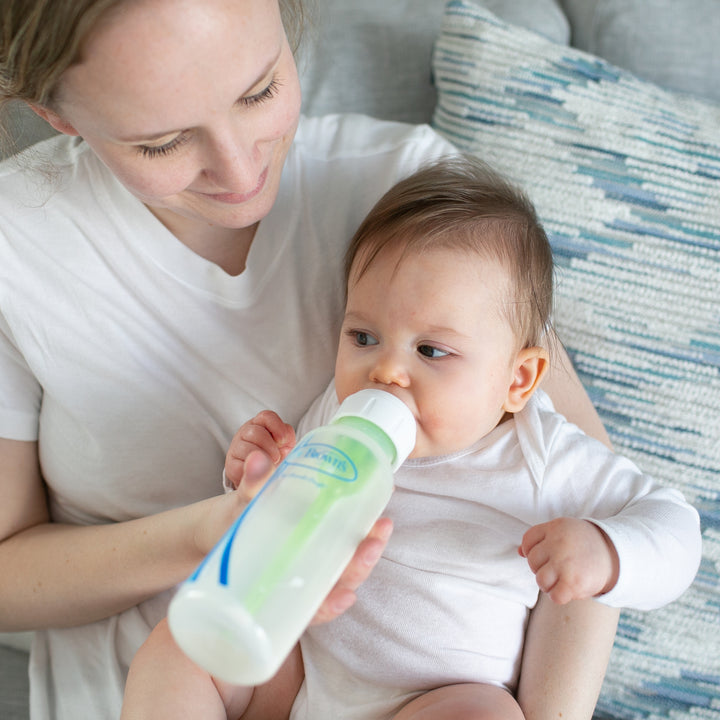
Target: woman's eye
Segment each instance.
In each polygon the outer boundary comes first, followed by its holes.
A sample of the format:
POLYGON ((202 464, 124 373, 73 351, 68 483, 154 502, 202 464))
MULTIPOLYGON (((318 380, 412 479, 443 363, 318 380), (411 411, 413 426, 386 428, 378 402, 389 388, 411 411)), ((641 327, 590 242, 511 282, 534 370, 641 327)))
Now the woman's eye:
POLYGON ((437 358, 444 357, 450 355, 450 353, 433 346, 424 344, 418 346, 418 352, 425 357, 430 358, 437 358))
POLYGON ((265 89, 255 94, 241 98, 239 102, 248 107, 260 104, 273 98, 277 93, 280 86, 280 82, 277 78, 273 78, 265 89))
MULTIPOLYGON (((141 145, 137 148, 139 154, 146 158, 151 158, 165 157, 177 150, 189 140, 189 133, 184 132, 161 146, 141 145)), ((246 107, 251 107, 260 104, 273 98, 277 93, 281 84, 277 78, 273 78, 265 89, 252 95, 240 98, 238 103, 246 107)))
POLYGON ((160 146, 152 146, 142 145, 138 146, 138 151, 143 157, 150 158, 164 157, 176 151, 177 150, 188 141, 189 137, 187 133, 182 133, 170 141, 160 146))

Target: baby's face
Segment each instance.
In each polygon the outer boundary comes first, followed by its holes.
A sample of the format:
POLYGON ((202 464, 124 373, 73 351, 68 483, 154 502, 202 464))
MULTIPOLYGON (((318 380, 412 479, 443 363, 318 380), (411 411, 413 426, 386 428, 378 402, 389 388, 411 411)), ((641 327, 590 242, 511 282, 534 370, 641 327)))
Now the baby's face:
POLYGON ((508 390, 513 381, 517 344, 513 331, 501 310, 503 301, 509 296, 509 276, 498 262, 484 260, 471 253, 439 249, 410 253, 399 261, 403 247, 382 251, 361 277, 351 273, 336 366, 336 387, 340 402, 351 393, 367 388, 384 389, 402 399, 414 414, 418 427, 417 442, 411 457, 424 457, 448 454, 469 447, 493 429, 504 416, 508 390))

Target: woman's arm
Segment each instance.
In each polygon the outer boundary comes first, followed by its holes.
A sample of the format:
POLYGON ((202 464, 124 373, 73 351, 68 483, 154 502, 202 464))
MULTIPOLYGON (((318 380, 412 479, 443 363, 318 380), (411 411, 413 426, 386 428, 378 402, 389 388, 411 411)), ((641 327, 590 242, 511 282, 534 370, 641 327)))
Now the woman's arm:
POLYGON ((122 611, 178 583, 192 571, 239 510, 230 498, 223 496, 137 520, 96 526, 73 526, 49 522, 45 490, 39 467, 37 443, 0 439, 0 485, 3 501, 0 505, 0 573, 4 579, 0 586, 0 630, 12 631, 88 623, 122 611))
MULTIPOLYGON (((242 490, 143 518, 95 526, 75 526, 49 522, 45 490, 39 466, 37 443, 0 439, 0 577, 0 631, 15 631, 85 624, 119 613, 177 584, 186 578, 215 544, 267 477, 268 466, 259 462, 246 472, 242 490)), ((367 577, 381 555, 391 530, 388 522, 379 522, 361 544, 340 579, 319 610, 317 620, 326 621, 342 613, 354 600, 354 591, 367 577)))
MULTIPOLYGON (((518 690, 518 700, 528 720, 556 720, 561 717, 576 720, 590 720, 599 694, 616 631, 619 611, 592 600, 575 601, 567 605, 557 605, 547 596, 541 593, 538 603, 531 614, 527 631, 518 690)), ((555 362, 543 382, 543 388, 550 396, 557 410, 590 435, 611 446, 609 438, 567 355, 562 348, 558 348, 555 362)))
POLYGON ((557 720, 561 718, 576 720, 590 720, 601 688, 616 630, 619 611, 592 600, 576 601, 564 606, 556 605, 547 595, 541 594, 538 603, 532 613, 527 631, 517 698, 527 720, 557 720))
POLYGON ((599 440, 611 448, 610 439, 565 350, 558 342, 549 371, 543 379, 542 388, 550 397, 556 410, 570 421, 582 429, 586 434, 599 440))

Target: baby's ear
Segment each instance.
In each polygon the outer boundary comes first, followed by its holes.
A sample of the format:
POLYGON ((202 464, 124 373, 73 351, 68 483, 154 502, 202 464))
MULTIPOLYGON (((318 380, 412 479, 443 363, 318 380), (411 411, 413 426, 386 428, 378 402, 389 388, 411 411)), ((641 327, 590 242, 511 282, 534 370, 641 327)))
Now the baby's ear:
POLYGON ((539 347, 524 348, 519 352, 514 364, 513 377, 503 409, 507 412, 514 413, 521 411, 538 386, 549 366, 549 356, 546 349, 539 347))

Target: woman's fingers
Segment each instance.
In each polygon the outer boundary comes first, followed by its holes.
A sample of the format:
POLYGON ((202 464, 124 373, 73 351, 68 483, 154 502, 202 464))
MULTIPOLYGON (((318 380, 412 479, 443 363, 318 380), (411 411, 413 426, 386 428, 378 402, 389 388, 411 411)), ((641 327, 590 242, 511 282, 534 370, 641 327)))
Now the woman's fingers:
POLYGON ((374 525, 370 532, 360 544, 342 575, 323 603, 313 619, 312 624, 318 624, 330 621, 344 612, 355 603, 355 592, 368 577, 382 555, 392 532, 392 521, 388 518, 380 518, 374 525))

